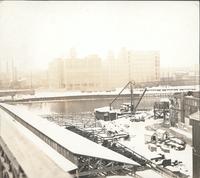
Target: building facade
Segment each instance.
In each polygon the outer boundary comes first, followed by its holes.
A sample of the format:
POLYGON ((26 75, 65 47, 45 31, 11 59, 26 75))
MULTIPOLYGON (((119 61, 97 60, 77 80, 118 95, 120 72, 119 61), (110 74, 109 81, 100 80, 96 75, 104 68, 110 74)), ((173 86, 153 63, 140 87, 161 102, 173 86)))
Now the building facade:
POLYGON ((197 112, 192 114, 190 117, 192 125, 192 137, 193 153, 193 177, 196 178, 200 177, 200 168, 199 170, 200 166, 200 141, 199 137, 200 133, 200 113, 198 110, 197 112))
POLYGON ((52 88, 60 88, 64 87, 68 90, 91 91, 108 91, 116 89, 114 88, 122 87, 130 81, 134 81, 138 83, 157 81, 161 80, 160 79, 160 56, 159 52, 155 51, 131 51, 124 48, 116 58, 113 53, 109 52, 106 60, 102 60, 98 55, 90 55, 86 57, 81 59, 77 58, 74 51, 70 52, 73 53, 66 59, 57 59, 52 62, 49 66, 49 86, 52 88))
POLYGON ((102 81, 102 70, 101 59, 96 55, 90 55, 82 59, 73 58, 65 59, 64 70, 64 84, 66 89, 69 90, 91 91, 96 91, 100 90, 102 81))
POLYGON ((128 81, 135 81, 135 83, 153 82, 157 82, 160 81, 160 56, 159 52, 155 51, 134 51, 126 50, 124 47, 120 52, 117 58, 113 59, 114 58, 110 58, 110 60, 108 60, 108 65, 107 65, 111 74, 109 74, 110 78, 109 78, 112 82, 114 86, 112 87, 121 87, 125 85, 128 81))
POLYGON ((49 65, 48 70, 48 78, 49 88, 63 88, 65 87, 64 82, 64 60, 62 59, 57 59, 53 60, 49 65))

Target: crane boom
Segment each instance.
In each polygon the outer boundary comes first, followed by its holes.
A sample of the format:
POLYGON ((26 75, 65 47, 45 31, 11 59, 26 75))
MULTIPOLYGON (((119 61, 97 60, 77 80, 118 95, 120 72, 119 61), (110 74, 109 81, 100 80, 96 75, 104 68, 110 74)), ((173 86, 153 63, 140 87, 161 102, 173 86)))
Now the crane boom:
POLYGON ((142 99, 147 90, 147 89, 146 87, 142 94, 139 100, 134 109, 135 112, 142 99))
MULTIPOLYGON (((131 85, 131 89, 132 89, 132 85, 134 85, 134 83, 130 81, 126 84, 126 85, 120 92, 112 101, 110 104, 110 109, 111 111, 111 107, 112 105, 115 101, 127 87, 129 85, 131 85)), ((132 92, 131 95, 133 94, 132 92)))

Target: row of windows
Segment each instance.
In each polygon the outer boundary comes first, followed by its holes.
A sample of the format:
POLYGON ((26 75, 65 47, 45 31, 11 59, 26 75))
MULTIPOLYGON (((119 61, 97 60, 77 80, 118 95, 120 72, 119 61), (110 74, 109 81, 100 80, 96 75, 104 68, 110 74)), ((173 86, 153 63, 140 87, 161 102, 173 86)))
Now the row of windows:
POLYGON ((172 96, 172 94, 168 93, 146 93, 144 97, 165 97, 163 96, 168 97, 172 96))
MULTIPOLYGON (((149 89, 146 91, 194 91, 196 90, 192 88, 190 89, 149 89)), ((138 90, 139 91, 144 91, 142 90, 138 90)), ((137 90, 136 90, 136 91, 137 91, 137 90)))
POLYGON ((188 98, 184 100, 186 105, 195 106, 200 106, 200 100, 195 98, 188 98))

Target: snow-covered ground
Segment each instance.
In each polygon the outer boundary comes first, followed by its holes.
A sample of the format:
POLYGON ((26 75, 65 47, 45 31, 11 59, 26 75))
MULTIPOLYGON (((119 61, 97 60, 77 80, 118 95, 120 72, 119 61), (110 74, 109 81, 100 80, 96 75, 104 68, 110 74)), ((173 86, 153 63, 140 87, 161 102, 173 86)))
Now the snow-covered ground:
POLYGON ((142 178, 164 178, 162 176, 154 171, 150 170, 147 170, 143 171, 139 171, 135 174, 141 177, 142 178))
POLYGON ((175 132, 181 134, 179 135, 183 135, 189 139, 192 139, 192 137, 191 133, 189 133, 187 132, 174 127, 171 127, 170 129, 175 132))
MULTIPOLYGON (((160 124, 162 121, 162 119, 154 120, 151 116, 153 115, 152 111, 148 112, 141 112, 135 116, 138 117, 143 117, 145 118, 145 122, 130 122, 131 118, 123 118, 123 117, 116 120, 111 121, 107 121, 99 120, 97 125, 103 127, 107 130, 109 130, 113 132, 119 132, 117 133, 123 132, 128 133, 130 136, 130 140, 124 141, 126 140, 122 139, 119 142, 123 144, 133 150, 142 155, 148 159, 159 156, 159 153, 164 154, 166 159, 170 159, 173 161, 177 160, 182 162, 183 163, 181 167, 167 167, 170 169, 176 169, 174 168, 181 170, 187 174, 191 177, 192 173, 192 147, 188 145, 187 144, 185 150, 179 151, 173 150, 175 149, 170 149, 170 153, 165 153, 159 148, 157 148, 157 151, 152 152, 148 149, 148 145, 146 144, 145 143, 145 134, 147 131, 145 127, 148 126, 155 124, 160 124)), ((24 109, 23 107, 20 109, 24 109)))
MULTIPOLYGON (((158 124, 162 122, 162 119, 158 120, 154 120, 153 118, 149 119, 146 119, 145 122, 131 122, 130 119, 125 118, 121 118, 113 121, 99 121, 102 126, 107 129, 112 131, 116 131, 118 132, 123 131, 129 134, 130 136, 130 140, 126 141, 122 139, 119 142, 123 144, 133 150, 142 155, 148 159, 154 158, 159 156, 159 153, 164 154, 166 159, 171 159, 173 163, 173 161, 177 160, 182 162, 181 166, 177 167, 169 167, 169 169, 175 169, 175 168, 188 175, 192 178, 192 148, 190 145, 186 145, 186 146, 185 150, 179 151, 172 149, 170 149, 170 153, 166 153, 162 151, 159 147, 157 147, 157 151, 151 152, 148 148, 148 144, 145 144, 145 134, 147 131, 144 127, 154 124, 158 124)), ((142 113, 142 114, 145 118, 150 116, 150 115, 146 112, 142 113)))

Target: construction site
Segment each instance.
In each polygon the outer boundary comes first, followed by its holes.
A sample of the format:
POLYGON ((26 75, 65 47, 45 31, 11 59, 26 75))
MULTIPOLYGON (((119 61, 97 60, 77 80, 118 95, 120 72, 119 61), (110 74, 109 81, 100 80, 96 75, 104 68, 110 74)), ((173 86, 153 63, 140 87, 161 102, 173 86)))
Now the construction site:
POLYGON ((80 177, 84 176, 99 177, 117 176, 146 177, 172 177, 181 178, 192 177, 196 178, 200 177, 199 168, 200 161, 199 156, 199 141, 197 136, 199 131, 199 106, 199 93, 191 91, 183 92, 176 92, 160 99, 161 100, 153 103, 152 110, 137 110, 140 103, 148 90, 147 88, 143 89, 136 102, 134 95, 134 82, 129 82, 107 106, 95 109, 93 114, 89 117, 80 117, 78 120, 63 114, 57 114, 55 113, 50 115, 46 114, 40 115, 44 118, 59 125, 64 128, 88 139, 98 144, 122 155, 138 163, 138 166, 128 166, 126 165, 122 166, 121 163, 115 163, 115 166, 108 167, 111 163, 100 160, 93 160, 89 157, 81 158, 82 162, 78 167, 80 177), (114 108, 113 106, 127 88, 130 90, 130 103, 123 103, 120 108, 114 108))

